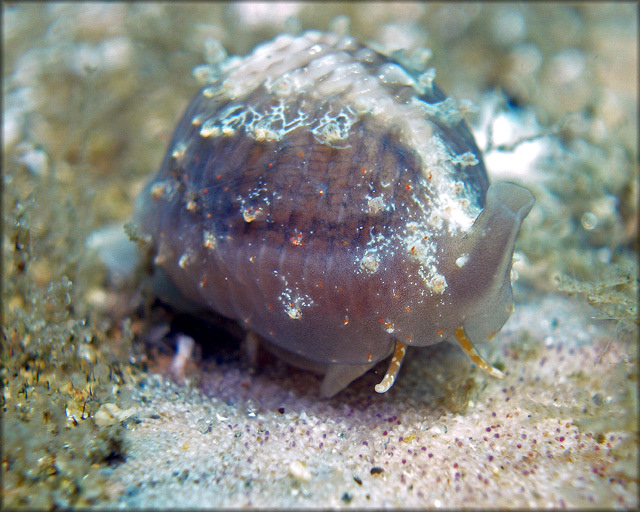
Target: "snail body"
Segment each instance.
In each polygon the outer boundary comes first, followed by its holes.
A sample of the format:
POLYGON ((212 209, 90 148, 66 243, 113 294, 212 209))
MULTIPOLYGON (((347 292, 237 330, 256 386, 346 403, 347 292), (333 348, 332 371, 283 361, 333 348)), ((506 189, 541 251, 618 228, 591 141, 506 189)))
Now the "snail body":
POLYGON ((435 86, 431 72, 409 69, 350 37, 312 31, 296 36, 282 35, 255 48, 249 56, 222 61, 216 77, 195 96, 177 126, 159 171, 137 200, 135 223, 151 242, 155 266, 197 307, 234 319, 277 354, 295 364, 325 373, 321 394, 330 397, 393 352, 389 373, 375 390, 385 392, 395 379, 407 346, 426 346, 446 340, 457 341, 478 365, 499 375, 478 356, 469 340, 484 341, 500 329, 512 311, 510 272, 514 243, 521 224, 533 204, 533 195, 518 185, 503 183, 490 186, 479 150, 455 103, 435 86))

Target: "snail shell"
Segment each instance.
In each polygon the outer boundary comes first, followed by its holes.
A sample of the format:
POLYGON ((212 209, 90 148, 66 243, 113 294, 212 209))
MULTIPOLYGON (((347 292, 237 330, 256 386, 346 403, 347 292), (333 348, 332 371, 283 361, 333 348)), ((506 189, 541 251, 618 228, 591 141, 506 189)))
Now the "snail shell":
POLYGON ((135 223, 151 242, 155 265, 195 307, 234 319, 287 361, 325 373, 321 394, 329 397, 393 352, 389 373, 375 390, 383 392, 391 386, 400 367, 406 346, 426 346, 446 340, 457 341, 478 365, 500 376, 480 358, 469 340, 487 340, 502 327, 512 309, 510 271, 515 238, 534 200, 527 190, 513 184, 489 185, 482 157, 456 103, 433 85, 433 72, 411 69, 348 36, 310 31, 298 36, 282 35, 255 48, 246 58, 229 58, 218 65, 214 79, 196 95, 178 124, 160 170, 138 198, 135 223))

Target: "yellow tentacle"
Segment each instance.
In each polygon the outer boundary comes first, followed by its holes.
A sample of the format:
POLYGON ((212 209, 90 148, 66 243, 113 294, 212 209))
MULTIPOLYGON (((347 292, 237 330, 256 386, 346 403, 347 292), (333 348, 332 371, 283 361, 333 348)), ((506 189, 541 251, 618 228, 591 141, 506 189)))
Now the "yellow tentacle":
POLYGON ((488 364, 480 355, 473 346, 466 334, 462 325, 455 330, 456 338, 460 346, 467 356, 479 367, 495 377, 504 378, 505 374, 496 368, 488 364))
POLYGON ((385 376, 381 382, 375 386, 375 391, 379 393, 384 393, 390 389, 394 383, 400 370, 406 351, 406 346, 396 340, 394 353, 385 376))

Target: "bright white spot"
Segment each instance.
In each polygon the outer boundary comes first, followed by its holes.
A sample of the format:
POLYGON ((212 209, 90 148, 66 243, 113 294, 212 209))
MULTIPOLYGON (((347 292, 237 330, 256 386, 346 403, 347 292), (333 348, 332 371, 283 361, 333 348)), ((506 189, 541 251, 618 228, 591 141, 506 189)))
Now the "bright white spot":
POLYGON ((244 220, 248 223, 254 221, 257 217, 260 211, 260 209, 248 207, 243 209, 242 213, 244 220))
POLYGON ((382 196, 378 196, 373 198, 369 198, 367 204, 367 209, 368 213, 372 214, 376 214, 380 212, 385 207, 384 202, 382 196))
POLYGON ((293 319, 300 319, 302 315, 300 308, 296 306, 292 306, 288 305, 290 306, 286 306, 285 310, 288 316, 293 319))
POLYGON ((184 378, 185 374, 185 367, 192 355, 195 342, 193 338, 183 334, 177 336, 177 350, 171 362, 169 370, 175 375, 184 378))
POLYGON ((499 110, 500 96, 491 93, 482 98, 479 124, 473 127, 476 141, 483 150, 486 167, 491 181, 497 181, 517 178, 523 182, 537 183, 540 179, 535 170, 535 162, 551 152, 551 145, 548 138, 543 137, 517 144, 516 142, 542 133, 543 129, 538 123, 532 110, 499 110), (492 136, 492 148, 486 152, 490 125, 493 131, 492 136), (501 150, 494 148, 504 146, 501 150))
POLYGON ((396 85, 414 85, 415 81, 402 67, 394 63, 385 63, 378 68, 378 78, 381 83, 396 85))
POLYGON ((468 262, 469 256, 468 254, 464 254, 457 258, 455 262, 457 266, 461 268, 468 262))
POLYGON ((182 254, 178 261, 178 264, 181 269, 185 269, 188 265, 192 264, 194 259, 194 255, 193 252, 189 250, 182 254))
POLYGON ((177 143, 173 150, 172 155, 173 158, 175 159, 180 163, 181 163, 184 157, 187 148, 187 144, 183 141, 177 143))
POLYGON ((131 65, 133 60, 132 55, 132 43, 127 37, 118 36, 103 41, 100 45, 104 66, 108 70, 114 70, 123 69, 131 65))
POLYGON ((435 293, 440 294, 444 293, 445 289, 446 289, 447 285, 445 278, 441 274, 435 273, 427 282, 427 286, 435 293))
POLYGON ((24 114, 17 108, 6 109, 3 121, 3 147, 5 150, 15 144, 19 139, 24 122, 24 114))
POLYGON ((375 273, 379 266, 379 261, 378 257, 375 253, 369 252, 363 256, 360 263, 360 267, 370 273, 375 273))
POLYGON ((287 18, 297 15, 302 5, 298 2, 239 2, 231 6, 239 19, 239 24, 251 27, 279 25, 284 26, 284 23, 287 18))
POLYGON ((312 477, 311 473, 301 462, 296 460, 290 463, 289 468, 289 472, 295 479, 299 481, 308 482, 312 477))
POLYGON ((216 239, 214 234, 209 231, 204 230, 206 231, 203 231, 203 245, 207 248, 212 250, 215 248, 216 244, 216 239))
MULTIPOLYGON (((400 20, 400 23, 391 23, 383 24, 380 33, 376 36, 381 42, 385 53, 388 54, 396 50, 404 50, 411 49, 425 45, 427 38, 424 30, 420 25, 409 20, 400 20)), ((403 7, 402 11, 407 15, 405 11, 412 8, 408 5, 403 7)), ((419 19, 419 14, 414 12, 415 19, 419 19)), ((421 5, 419 9, 423 8, 421 5)))
POLYGON ((566 48, 554 56, 550 65, 552 79, 560 84, 565 84, 576 81, 583 73, 586 67, 585 58, 583 52, 576 48, 566 48))
POLYGON ((220 128, 214 125, 213 119, 209 119, 204 122, 200 130, 200 136, 205 137, 218 136, 220 132, 220 128))
POLYGON ((138 257, 136 243, 130 240, 120 223, 101 228, 91 233, 86 241, 86 246, 89 250, 96 251, 100 259, 107 269, 111 278, 117 281, 127 279, 133 276, 138 261, 138 257))
POLYGON ((17 159, 17 161, 26 167, 31 172, 39 176, 46 174, 48 170, 48 158, 46 153, 40 149, 33 148, 28 150, 17 159))

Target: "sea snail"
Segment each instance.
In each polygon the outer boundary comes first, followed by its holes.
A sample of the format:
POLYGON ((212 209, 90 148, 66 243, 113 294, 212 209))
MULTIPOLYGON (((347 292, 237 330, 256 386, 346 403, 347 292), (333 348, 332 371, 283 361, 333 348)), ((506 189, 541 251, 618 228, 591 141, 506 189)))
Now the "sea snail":
POLYGON ((482 360, 470 341, 487 341, 503 326, 513 308, 510 274, 514 244, 522 222, 535 202, 530 191, 511 183, 489 184, 482 157, 456 103, 433 84, 433 70, 419 70, 395 61, 381 49, 359 44, 353 37, 308 30, 300 36, 281 35, 256 47, 248 56, 220 60, 209 83, 194 97, 176 128, 159 172, 139 195, 133 224, 148 240, 156 272, 165 276, 191 306, 235 320, 245 327, 249 336, 292 364, 324 374, 320 395, 331 397, 383 359, 391 356, 389 370, 375 391, 383 393, 392 386, 408 346, 426 346, 446 340, 457 342, 477 366, 500 378, 503 374, 482 360))

